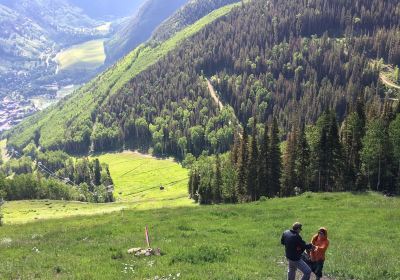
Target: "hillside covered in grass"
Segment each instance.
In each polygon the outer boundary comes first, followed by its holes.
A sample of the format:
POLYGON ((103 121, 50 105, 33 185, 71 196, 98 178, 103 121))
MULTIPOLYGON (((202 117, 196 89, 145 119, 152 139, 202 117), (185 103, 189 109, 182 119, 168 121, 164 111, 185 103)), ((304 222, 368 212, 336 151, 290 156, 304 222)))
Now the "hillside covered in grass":
POLYGON ((400 243, 400 236, 396 230, 400 225, 400 202, 398 198, 389 198, 373 193, 359 195, 347 194, 306 194, 298 197, 285 199, 274 199, 251 204, 169 209, 146 211, 123 211, 92 217, 82 217, 32 223, 24 225, 7 225, 0 230, 0 263, 0 278, 9 279, 21 278, 60 279, 156 279, 216 279, 283 279, 286 271, 284 251, 279 242, 282 232, 297 220, 303 223, 302 237, 309 240, 321 225, 329 229, 330 244, 324 269, 331 278, 339 280, 357 279, 362 280, 399 279, 398 252, 396 245, 400 243), (138 258, 127 254, 128 248, 145 246, 144 229, 145 225, 149 226, 152 247, 160 247, 163 253, 162 257, 138 258))

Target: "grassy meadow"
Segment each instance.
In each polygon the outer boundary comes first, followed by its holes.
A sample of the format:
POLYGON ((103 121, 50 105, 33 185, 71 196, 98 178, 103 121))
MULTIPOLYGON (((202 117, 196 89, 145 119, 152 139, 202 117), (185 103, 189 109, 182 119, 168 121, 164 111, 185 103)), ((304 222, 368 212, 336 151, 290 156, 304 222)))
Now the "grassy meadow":
POLYGON ((400 244, 400 199, 386 197, 373 193, 356 195, 348 193, 324 194, 306 194, 297 197, 271 200, 249 204, 143 210, 123 210, 103 215, 44 221, 20 225, 5 225, 0 232, 0 279, 162 279, 223 279, 284 279, 286 267, 282 247, 279 243, 281 233, 297 220, 304 224, 302 236, 309 240, 319 226, 325 226, 329 229, 330 247, 327 253, 325 272, 335 279, 400 279, 400 270, 397 244, 400 244), (144 246, 144 228, 147 224, 149 228, 153 247, 160 247, 163 253, 161 257, 138 258, 127 254, 127 248, 144 246))
POLYGON ((195 204, 187 198, 188 170, 185 169, 171 159, 159 159, 149 156, 131 152, 118 153, 106 154, 99 156, 100 161, 109 164, 110 172, 115 184, 115 189, 114 194, 116 199, 116 203, 97 204, 63 201, 52 201, 48 200, 34 201, 14 201, 8 202, 3 206, 4 222, 7 224, 15 224, 31 222, 39 220, 54 219, 76 216, 102 214, 121 210, 122 209, 142 209, 142 210, 166 207, 171 207, 194 206, 195 204), (160 185, 164 186, 164 190, 160 190, 160 185))
POLYGON ((143 209, 163 207, 168 207, 188 206, 192 204, 187 198, 188 169, 183 169, 181 165, 171 159, 159 159, 149 156, 131 152, 125 152, 117 154, 107 154, 99 156, 99 160, 108 164, 115 186, 114 194, 118 202, 129 202, 130 206, 143 209), (160 186, 164 186, 164 190, 160 190, 160 186))
POLYGON ((59 70, 85 69, 92 70, 97 68, 101 66, 104 62, 106 57, 104 49, 104 39, 90 41, 77 45, 71 47, 57 54, 56 59, 59 65, 59 70))

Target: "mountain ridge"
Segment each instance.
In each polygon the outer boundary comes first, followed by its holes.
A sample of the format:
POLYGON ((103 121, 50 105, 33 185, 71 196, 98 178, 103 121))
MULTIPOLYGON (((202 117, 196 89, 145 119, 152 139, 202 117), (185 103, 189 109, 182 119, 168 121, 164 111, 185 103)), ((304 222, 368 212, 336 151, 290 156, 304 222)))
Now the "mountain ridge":
POLYGON ((107 62, 109 63, 118 60, 127 54, 141 43, 149 39, 153 31, 162 21, 170 16, 177 9, 184 4, 188 0, 175 0, 167 2, 163 0, 147 0, 142 5, 137 14, 130 19, 112 38, 105 43, 105 47, 107 55, 107 62))

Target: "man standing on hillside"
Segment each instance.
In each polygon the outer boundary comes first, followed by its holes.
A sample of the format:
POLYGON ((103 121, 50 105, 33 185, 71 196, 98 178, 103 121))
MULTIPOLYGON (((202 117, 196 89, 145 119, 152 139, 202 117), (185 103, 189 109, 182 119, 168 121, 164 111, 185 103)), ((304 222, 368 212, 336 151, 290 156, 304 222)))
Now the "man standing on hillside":
POLYGON ((286 230, 282 235, 281 244, 285 246, 285 251, 286 257, 288 261, 288 273, 287 280, 295 280, 296 270, 299 269, 303 274, 302 280, 309 280, 311 275, 311 270, 309 266, 301 259, 302 253, 306 250, 314 250, 314 245, 305 243, 299 233, 302 231, 302 224, 296 221, 293 225, 291 230, 286 230))

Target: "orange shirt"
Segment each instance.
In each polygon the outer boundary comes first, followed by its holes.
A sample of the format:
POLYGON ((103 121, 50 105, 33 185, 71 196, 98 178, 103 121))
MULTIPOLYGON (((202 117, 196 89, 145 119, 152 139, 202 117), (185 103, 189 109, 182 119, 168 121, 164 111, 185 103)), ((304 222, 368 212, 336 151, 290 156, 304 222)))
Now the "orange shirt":
MULTIPOLYGON (((318 261, 324 261, 325 259, 325 253, 328 248, 329 244, 329 241, 327 237, 327 234, 326 235, 325 237, 322 237, 317 234, 315 235, 314 235, 311 241, 311 243, 317 248, 313 251, 311 251, 310 255, 311 261, 315 262, 318 261)), ((326 233, 328 232, 325 230, 326 233)))

